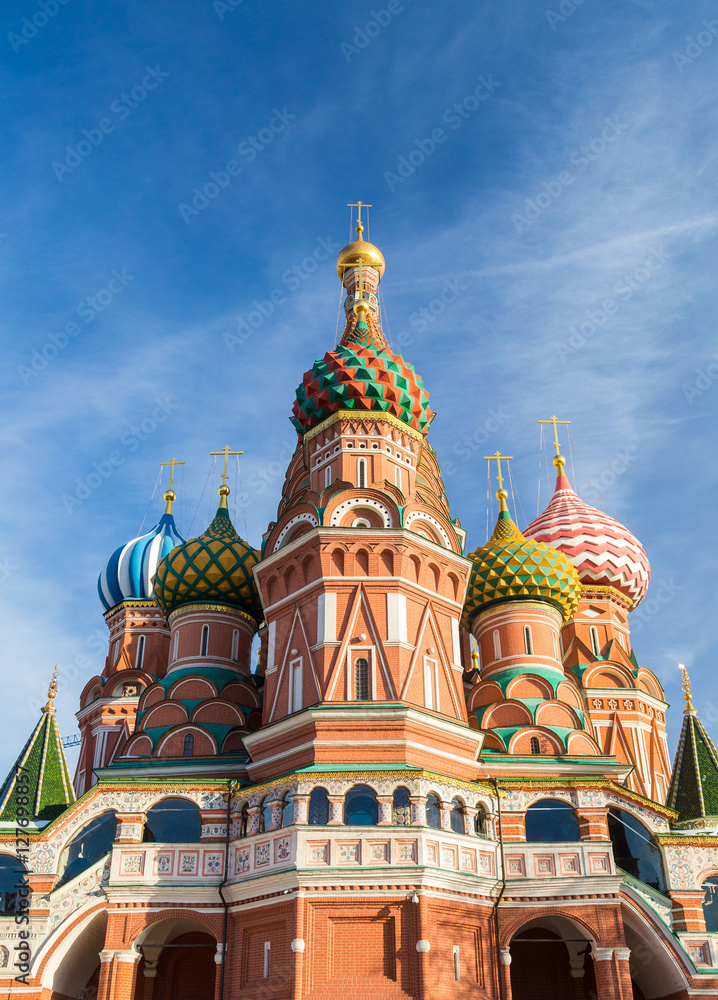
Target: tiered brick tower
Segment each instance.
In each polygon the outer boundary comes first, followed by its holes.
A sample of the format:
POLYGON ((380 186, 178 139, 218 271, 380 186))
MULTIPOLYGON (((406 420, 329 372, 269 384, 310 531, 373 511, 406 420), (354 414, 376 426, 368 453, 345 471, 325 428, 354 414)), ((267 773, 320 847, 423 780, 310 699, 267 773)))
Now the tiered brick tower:
POLYGON ((299 435, 277 509, 259 552, 238 536, 230 520, 224 482, 216 516, 203 534, 185 543, 173 526, 171 506, 153 531, 116 551, 99 584, 112 641, 104 671, 84 688, 79 716, 83 743, 75 802, 50 704, 0 792, 0 996, 21 1000, 426 1000, 677 1000, 718 995, 718 757, 689 700, 669 796, 663 692, 654 674, 638 665, 629 634, 630 611, 646 593, 649 571, 645 552, 626 528, 580 501, 567 482, 557 453, 558 489, 546 512, 522 533, 510 517, 502 487, 498 521, 488 542, 465 557, 465 531, 452 515, 428 432, 433 417, 422 381, 385 340, 376 296, 386 265, 358 222, 357 239, 339 254, 338 272, 346 292, 346 324, 339 343, 311 367, 297 390, 292 419, 299 435), (261 665, 251 670, 251 643, 258 632, 261 665))

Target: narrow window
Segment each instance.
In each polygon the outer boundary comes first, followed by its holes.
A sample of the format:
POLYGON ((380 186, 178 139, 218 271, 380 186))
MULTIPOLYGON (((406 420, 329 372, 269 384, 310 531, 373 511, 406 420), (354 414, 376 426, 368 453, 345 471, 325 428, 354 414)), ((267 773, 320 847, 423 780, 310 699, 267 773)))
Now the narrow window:
POLYGON ((143 666, 145 647, 145 635, 140 635, 138 639, 138 643, 136 659, 136 663, 135 665, 137 670, 141 670, 143 666))
POLYGON ((453 963, 454 981, 460 981, 460 960, 459 947, 455 945, 453 947, 453 963))
POLYGON ((436 829, 441 829, 441 811, 439 797, 434 793, 428 793, 426 804, 426 824, 430 827, 436 829))
POLYGON ((623 634, 620 632, 617 633, 618 636, 618 640, 621 647, 625 650, 625 640, 623 634))
POLYGON ((325 467, 324 484, 325 488, 329 487, 331 483, 331 463, 325 467))
POLYGON ((527 655, 533 655, 533 650, 532 635, 531 630, 529 626, 524 626, 524 633, 525 651, 527 655))
POLYGON ((501 659, 501 650, 500 635, 498 630, 494 630, 493 634, 493 638, 494 654, 495 659, 501 659))
POLYGON ((456 833, 465 833, 464 814, 464 805, 458 798, 454 798, 451 803, 450 824, 452 831, 456 833))
POLYGON ((232 642, 231 659, 234 661, 238 661, 239 645, 239 630, 234 629, 233 632, 232 642))
POLYGON ((396 465, 395 470, 395 485, 400 489, 402 489, 402 471, 400 467, 396 465))
POLYGON ((559 645, 559 637, 557 632, 553 631, 552 633, 554 657, 556 660, 560 660, 559 645))
POLYGON ((395 825, 407 826, 411 825, 411 806, 409 793, 406 788, 401 787, 395 790, 393 797, 393 821, 395 825))
POLYGON ((200 656, 207 656, 208 649, 209 627, 208 625, 204 625, 202 629, 201 639, 201 643, 200 656))
POLYGON ((113 655, 113 665, 117 663, 119 657, 120 645, 119 639, 114 642, 113 655))
POLYGON ((248 837, 249 823, 249 809, 248 804, 246 801, 242 807, 240 815, 240 831, 239 835, 242 839, 248 837))
POLYGON ((431 710, 439 711, 438 684, 438 665, 435 661, 425 657, 424 665, 425 701, 426 707, 431 710))
POLYGON ((286 795, 282 806, 281 821, 282 828, 292 825, 294 822, 294 802, 291 795, 286 795))
POLYGON ((591 644, 592 650, 595 656, 600 656, 600 649, 598 631, 596 626, 590 626, 590 634, 591 644))
POLYGON ((561 660, 565 654, 563 635, 559 632, 559 647, 561 655, 561 660))
POLYGON ((179 631, 177 630, 174 637, 173 652, 173 662, 177 660, 178 656, 179 635, 179 631))
POLYGON ((540 755, 541 752, 539 739, 535 736, 530 738, 530 747, 532 755, 540 755))
POLYGON ((366 487, 366 460, 362 458, 357 461, 357 478, 359 487, 366 487))
POLYGON ((265 942, 264 947, 263 978, 269 978, 270 972, 270 958, 271 946, 270 942, 265 942))
POLYGON ((481 804, 477 804, 477 811, 474 822, 475 832, 477 836, 484 837, 486 836, 486 812, 484 808, 481 804))
POLYGON ((303 679, 303 661, 301 657, 290 662, 290 697, 289 714, 299 711, 302 707, 303 679))
POLYGON ((355 700, 369 700, 369 669, 368 660, 364 657, 360 657, 356 659, 354 669, 354 694, 355 700))
POLYGON ((183 757, 189 757, 193 756, 194 744, 194 735, 190 733, 185 735, 183 743, 183 757))

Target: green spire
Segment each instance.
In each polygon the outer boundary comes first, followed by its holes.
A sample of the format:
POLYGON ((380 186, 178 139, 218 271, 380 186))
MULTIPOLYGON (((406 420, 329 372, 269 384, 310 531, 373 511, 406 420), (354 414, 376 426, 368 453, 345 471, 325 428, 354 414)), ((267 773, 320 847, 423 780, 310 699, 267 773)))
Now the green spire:
POLYGON ((53 701, 57 688, 57 667, 49 692, 48 702, 42 710, 42 715, 0 790, 0 823, 15 823, 23 818, 29 819, 31 823, 50 822, 64 811, 75 799, 71 778, 55 717, 53 701), (29 799, 27 807, 18 803, 18 796, 29 799))
POLYGON ((718 817, 718 752, 692 706, 686 709, 674 765, 667 805, 678 812, 680 821, 709 817, 718 817))

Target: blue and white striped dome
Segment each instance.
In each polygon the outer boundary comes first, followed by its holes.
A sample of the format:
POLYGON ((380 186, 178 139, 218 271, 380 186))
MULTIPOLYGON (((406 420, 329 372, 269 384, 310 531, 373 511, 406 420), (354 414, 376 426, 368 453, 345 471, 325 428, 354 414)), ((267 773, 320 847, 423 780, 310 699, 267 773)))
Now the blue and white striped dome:
POLYGON ((185 539, 178 532, 172 513, 165 512, 158 524, 149 532, 117 548, 107 562, 98 579, 98 592, 104 608, 108 610, 125 600, 153 600, 153 579, 160 561, 177 546, 184 543, 185 539))

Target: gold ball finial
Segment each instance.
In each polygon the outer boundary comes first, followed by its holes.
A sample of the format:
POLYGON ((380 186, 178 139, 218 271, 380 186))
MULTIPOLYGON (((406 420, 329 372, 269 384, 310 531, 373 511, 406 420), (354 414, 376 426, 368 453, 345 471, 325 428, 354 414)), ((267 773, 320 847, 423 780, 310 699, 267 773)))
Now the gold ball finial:
POLYGON ((563 455, 557 454, 552 461, 554 465, 558 471, 559 475, 561 475, 565 466, 565 459, 563 455))
POLYGON ((58 687, 58 666, 55 665, 52 679, 48 691, 48 701, 42 710, 44 714, 54 714, 55 711, 53 701, 56 696, 58 687))
POLYGON ((695 711, 692 699, 690 679, 685 665, 679 663, 679 668, 682 673, 682 688, 686 704, 685 712, 691 712, 695 711))
POLYGON ((360 300, 354 307, 354 311, 357 316, 359 320, 365 320, 366 316, 368 312, 368 306, 366 301, 360 300))
POLYGON ((505 489, 501 489, 496 494, 497 498, 501 500, 501 499, 505 500, 508 498, 508 494, 506 490, 505 489))
POLYGON ((230 493, 230 488, 225 485, 224 485, 219 488, 218 492, 219 496, 228 496, 230 493))

